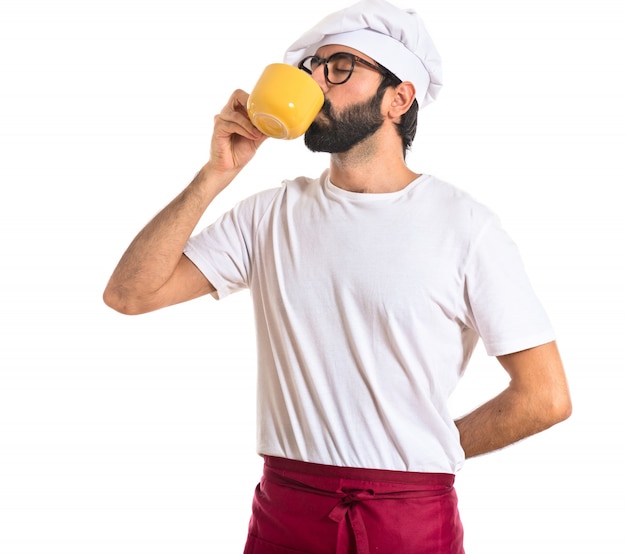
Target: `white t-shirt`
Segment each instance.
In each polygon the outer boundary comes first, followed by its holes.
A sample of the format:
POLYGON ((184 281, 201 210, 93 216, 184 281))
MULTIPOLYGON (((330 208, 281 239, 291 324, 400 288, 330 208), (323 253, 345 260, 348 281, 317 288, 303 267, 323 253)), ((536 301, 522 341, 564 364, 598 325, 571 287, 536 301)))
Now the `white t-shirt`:
POLYGON ((190 240, 185 252, 216 288, 216 299, 249 287, 256 317, 258 360, 258 424, 257 447, 260 454, 332 465, 407 471, 456 473, 465 457, 447 403, 480 337, 490 355, 508 354, 554 340, 552 327, 528 280, 517 249, 492 212, 459 189, 425 174, 399 192, 379 194, 352 193, 332 185, 326 172, 318 179, 299 178, 244 200, 190 240))

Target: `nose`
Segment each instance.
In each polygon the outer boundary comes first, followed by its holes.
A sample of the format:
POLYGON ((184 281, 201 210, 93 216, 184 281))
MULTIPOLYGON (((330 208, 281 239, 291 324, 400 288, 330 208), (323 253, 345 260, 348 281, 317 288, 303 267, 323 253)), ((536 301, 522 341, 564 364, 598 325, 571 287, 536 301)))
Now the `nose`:
POLYGON ((324 70, 324 66, 320 65, 312 71, 311 75, 312 77, 322 89, 325 93, 328 89, 328 84, 326 80, 324 70))

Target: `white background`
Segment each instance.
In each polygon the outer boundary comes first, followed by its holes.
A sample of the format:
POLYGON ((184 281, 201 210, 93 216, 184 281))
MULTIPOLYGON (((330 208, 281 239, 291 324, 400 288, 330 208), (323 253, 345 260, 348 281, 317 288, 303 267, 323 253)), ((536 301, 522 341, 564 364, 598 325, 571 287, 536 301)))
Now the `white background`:
MULTIPOLYGON (((152 554, 239 553, 244 544, 252 494, 262 465, 254 449, 254 343, 249 296, 244 292, 218 303, 209 298, 140 317, 124 317, 104 307, 100 295, 115 264, 135 233, 191 180, 206 159, 213 119, 235 87, 249 90, 265 65, 282 59, 283 49, 325 14, 350 4, 346 0, 201 2, 189 0, 4 0, 0 6, 0 550, 4 554, 152 554)), ((465 189, 497 211, 520 247, 533 282, 556 327, 571 386, 575 413, 566 423, 497 453, 469 461, 456 479, 469 554, 625 553, 623 455, 625 263, 623 198, 626 110, 624 11, 622 0, 560 1, 414 0, 444 59, 445 85, 438 101, 421 112, 418 134, 409 162, 416 171, 432 173, 465 189)), ((243 197, 300 174, 317 175, 328 163, 325 155, 311 155, 300 141, 268 141, 237 182, 208 209, 203 225, 243 197)), ((507 385, 502 371, 480 347, 451 405, 459 416, 507 385)))

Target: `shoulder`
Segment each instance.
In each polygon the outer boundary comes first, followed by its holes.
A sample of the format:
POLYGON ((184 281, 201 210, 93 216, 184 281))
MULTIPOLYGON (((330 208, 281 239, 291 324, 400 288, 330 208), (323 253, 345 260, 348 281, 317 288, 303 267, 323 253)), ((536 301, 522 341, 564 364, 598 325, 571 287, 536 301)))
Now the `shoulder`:
POLYGON ((292 205, 304 196, 310 195, 312 191, 320 187, 315 185, 320 180, 306 177, 298 177, 296 178, 283 180, 279 186, 262 190, 246 197, 237 202, 229 211, 223 214, 221 219, 228 218, 237 220, 241 222, 248 222, 254 226, 266 219, 267 215, 288 205, 292 205))
POLYGON ((440 219, 449 229, 460 228, 466 231, 472 229, 476 232, 491 223, 497 222, 498 218, 494 211, 488 206, 474 197, 471 193, 451 183, 430 175, 425 175, 420 199, 433 216, 440 219))
POLYGON ((481 211, 490 211, 489 208, 474 197, 472 194, 456 185, 431 175, 424 175, 424 188, 426 195, 431 201, 442 203, 454 209, 473 209, 481 211))
POLYGON ((291 195, 309 195, 318 192, 320 189, 321 182, 326 178, 328 172, 324 171, 320 177, 313 178, 305 176, 301 176, 291 179, 286 179, 281 183, 285 193, 291 195))
POLYGON ((323 178, 324 174, 320 177, 314 178, 304 176, 300 176, 289 179, 284 179, 279 186, 261 191, 247 198, 243 202, 262 205, 271 203, 281 199, 286 196, 299 196, 308 194, 318 189, 320 183, 323 178))

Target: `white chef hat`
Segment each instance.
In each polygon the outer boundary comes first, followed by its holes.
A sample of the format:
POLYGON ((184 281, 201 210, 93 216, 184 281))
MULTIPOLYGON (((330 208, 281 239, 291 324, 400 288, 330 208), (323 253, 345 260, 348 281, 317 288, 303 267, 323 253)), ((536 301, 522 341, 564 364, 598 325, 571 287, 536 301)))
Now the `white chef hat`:
POLYGON ((416 100, 421 108, 436 99, 442 85, 441 59, 432 40, 419 16, 411 9, 402 9, 384 0, 362 0, 353 5, 329 15, 308 31, 289 47, 284 57, 285 63, 296 66, 303 58, 315 54, 319 47, 330 44, 338 44, 353 48, 370 57, 393 73, 403 81, 411 81, 416 89, 416 100))

